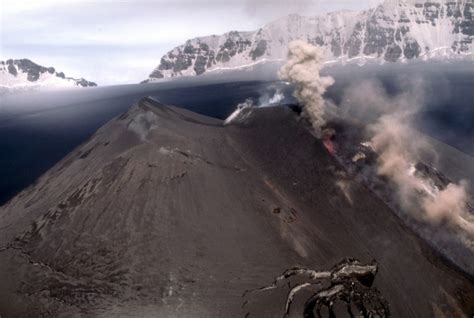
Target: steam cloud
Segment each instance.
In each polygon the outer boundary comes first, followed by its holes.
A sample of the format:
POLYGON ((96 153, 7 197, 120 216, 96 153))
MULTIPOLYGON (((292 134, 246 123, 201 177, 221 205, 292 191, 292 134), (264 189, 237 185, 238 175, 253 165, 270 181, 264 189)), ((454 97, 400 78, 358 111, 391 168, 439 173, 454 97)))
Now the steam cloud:
POLYGON ((242 122, 250 116, 250 112, 243 113, 245 109, 252 108, 272 106, 278 105, 285 100, 285 95, 281 89, 277 87, 271 87, 270 91, 263 92, 257 99, 251 97, 247 98, 236 106, 236 110, 228 116, 224 122, 225 125, 235 122, 242 122))
POLYGON ((273 93, 274 94, 265 94, 260 97, 258 101, 258 107, 263 107, 268 106, 277 105, 285 99, 285 97, 283 93, 280 89, 277 88, 273 93))
POLYGON ((323 96, 327 88, 334 83, 334 79, 330 77, 324 77, 319 74, 323 66, 323 53, 321 49, 298 39, 297 41, 290 42, 287 62, 280 70, 279 75, 280 79, 287 81, 296 85, 294 96, 303 107, 303 114, 308 117, 318 137, 321 137, 321 130, 326 122, 324 117, 325 111, 325 103, 323 96))

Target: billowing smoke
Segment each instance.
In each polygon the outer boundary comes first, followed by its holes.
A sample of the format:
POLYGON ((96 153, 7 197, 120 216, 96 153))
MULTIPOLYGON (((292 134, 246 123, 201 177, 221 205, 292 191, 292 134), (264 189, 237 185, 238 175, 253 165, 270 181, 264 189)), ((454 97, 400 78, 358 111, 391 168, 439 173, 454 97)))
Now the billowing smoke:
POLYGON ((323 66, 323 53, 321 49, 298 39, 289 44, 288 58, 286 63, 280 70, 279 75, 282 80, 295 84, 295 89, 294 96, 303 107, 303 114, 308 117, 318 137, 320 137, 322 128, 325 123, 325 103, 323 96, 327 88, 334 83, 333 78, 321 76, 320 71, 323 66))
POLYGON ((429 219, 438 223, 444 222, 446 221, 454 224, 473 236, 474 234, 474 222, 469 220, 469 212, 467 209, 468 194, 467 193, 467 184, 464 180, 457 184, 449 183, 447 187, 435 195, 433 196, 426 196, 423 200, 422 205, 429 219))
POLYGON ((347 121, 357 121, 360 127, 365 127, 364 136, 377 155, 376 164, 377 174, 386 178, 395 185, 396 193, 396 201, 403 210, 411 214, 415 219, 437 225, 443 224, 460 229, 469 235, 474 235, 474 220, 470 220, 468 183, 462 180, 457 183, 445 180, 446 184, 438 184, 428 175, 419 172, 417 166, 420 162, 429 165, 435 165, 439 157, 424 135, 415 129, 414 120, 415 116, 420 110, 425 101, 423 80, 417 79, 405 79, 400 79, 401 93, 392 96, 388 94, 379 82, 364 80, 352 85, 345 90, 344 98, 337 111, 337 115, 347 121))
MULTIPOLYGON (((342 162, 348 163, 350 170, 360 174, 371 186, 377 192, 402 214, 404 219, 420 230, 422 234, 448 256, 474 271, 474 267, 466 263, 465 253, 457 248, 461 245, 472 252, 474 245, 474 217, 471 207, 467 181, 452 181, 436 169, 437 162, 442 156, 436 152, 431 141, 416 129, 416 117, 426 102, 424 94, 426 90, 423 81, 419 79, 399 78, 398 89, 400 93, 389 94, 382 83, 374 80, 359 80, 345 89, 342 101, 337 105, 324 101, 323 96, 327 89, 335 82, 332 78, 319 75, 323 65, 323 55, 320 49, 302 41, 295 41, 290 43, 287 63, 280 70, 279 75, 281 79, 295 85, 294 95, 303 108, 303 113, 310 121, 317 135, 322 141, 328 151, 342 162), (451 249, 450 244, 457 247, 451 249)), ((337 186, 341 189, 350 203, 353 203, 349 190, 344 183, 338 182, 337 186)))
POLYGON ((428 142, 415 130, 411 126, 407 113, 395 113, 384 115, 373 125, 369 129, 372 134, 371 145, 378 154, 377 163, 378 174, 389 178, 397 187, 398 201, 403 208, 414 213, 418 211, 422 213, 414 217, 438 224, 442 222, 456 226, 474 235, 473 228, 466 219, 469 215, 468 204, 467 184, 464 180, 458 184, 450 183, 443 187, 436 186, 428 177, 416 173, 416 164, 421 161, 422 152, 426 152, 430 148, 428 142))

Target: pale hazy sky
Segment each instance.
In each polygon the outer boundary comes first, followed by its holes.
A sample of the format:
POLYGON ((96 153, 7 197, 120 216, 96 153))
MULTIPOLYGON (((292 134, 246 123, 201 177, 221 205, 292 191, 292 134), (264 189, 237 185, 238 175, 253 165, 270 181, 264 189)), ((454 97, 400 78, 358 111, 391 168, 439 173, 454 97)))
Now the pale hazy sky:
POLYGON ((54 66, 57 70, 64 71, 68 76, 81 77, 97 82, 101 85, 138 82, 146 78, 153 68, 159 64, 161 56, 174 47, 193 37, 215 34, 220 34, 233 30, 254 30, 275 19, 290 13, 298 13, 304 15, 314 15, 325 12, 344 9, 359 10, 374 6, 382 0, 256 0, 193 0, 44 0, 0 0, 0 59, 15 58, 28 58, 44 66, 54 66))

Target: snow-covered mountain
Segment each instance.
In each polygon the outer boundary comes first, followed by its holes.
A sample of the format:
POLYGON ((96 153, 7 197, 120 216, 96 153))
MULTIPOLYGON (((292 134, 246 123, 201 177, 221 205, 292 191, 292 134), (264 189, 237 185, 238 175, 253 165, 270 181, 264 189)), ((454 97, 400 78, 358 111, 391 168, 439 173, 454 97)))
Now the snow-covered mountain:
POLYGON ((97 86, 97 84, 86 80, 82 78, 78 79, 68 77, 67 78, 63 72, 58 72, 52 67, 45 67, 37 64, 27 59, 22 59, 14 60, 10 59, 6 61, 0 61, 0 89, 4 91, 9 91, 26 90, 42 88, 71 87, 86 87, 97 86))
POLYGON ((213 70, 248 66, 267 61, 277 61, 286 58, 288 43, 296 39, 302 39, 325 48, 327 63, 346 63, 354 61, 361 63, 371 60, 378 62, 394 62, 414 59, 455 58, 463 58, 472 59, 474 34, 474 0, 388 0, 375 8, 359 12, 343 11, 312 17, 306 17, 293 14, 272 22, 253 32, 241 32, 233 31, 219 36, 215 35, 190 39, 184 44, 175 48, 162 57, 159 66, 154 69, 147 81, 151 81, 165 77, 197 75, 213 70))

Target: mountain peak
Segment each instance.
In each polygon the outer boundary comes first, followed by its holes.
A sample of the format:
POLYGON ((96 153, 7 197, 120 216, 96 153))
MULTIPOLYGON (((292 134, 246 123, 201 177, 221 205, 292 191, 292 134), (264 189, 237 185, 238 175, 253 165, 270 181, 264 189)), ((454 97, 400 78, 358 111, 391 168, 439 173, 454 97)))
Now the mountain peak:
POLYGON ((431 59, 472 58, 474 34, 474 23, 472 17, 474 2, 466 0, 386 0, 381 5, 365 11, 341 11, 310 17, 292 14, 269 23, 254 32, 242 32, 232 31, 219 36, 201 37, 186 41, 184 45, 178 46, 163 56, 160 63, 150 75, 147 81, 152 81, 164 77, 200 75, 210 70, 239 68, 254 65, 259 62, 279 60, 285 59, 289 42, 300 38, 314 45, 322 47, 326 53, 325 60, 329 63, 364 63, 368 61, 382 62, 402 62, 414 59, 431 59))
POLYGON ((45 87, 86 87, 97 86, 96 83, 88 81, 83 78, 75 79, 77 78, 68 77, 62 72, 57 72, 54 67, 44 67, 26 58, 19 59, 9 59, 5 61, 0 61, 0 86, 15 90, 20 89, 25 89, 45 87))

